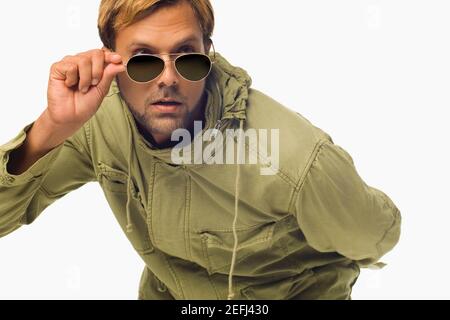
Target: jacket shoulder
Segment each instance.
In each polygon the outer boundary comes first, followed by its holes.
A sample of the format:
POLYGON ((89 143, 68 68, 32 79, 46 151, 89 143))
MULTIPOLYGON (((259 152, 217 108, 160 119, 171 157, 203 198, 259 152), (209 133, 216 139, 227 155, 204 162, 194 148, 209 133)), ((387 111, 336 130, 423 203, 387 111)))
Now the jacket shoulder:
POLYGON ((314 125, 307 119, 298 112, 284 105, 260 91, 252 88, 249 91, 249 95, 247 103, 247 119, 246 129, 250 128, 257 129, 267 129, 268 133, 268 149, 272 151, 271 133, 273 130, 278 131, 279 140, 279 172, 289 178, 293 183, 297 183, 303 175, 318 147, 325 141, 333 141, 329 134, 314 125))

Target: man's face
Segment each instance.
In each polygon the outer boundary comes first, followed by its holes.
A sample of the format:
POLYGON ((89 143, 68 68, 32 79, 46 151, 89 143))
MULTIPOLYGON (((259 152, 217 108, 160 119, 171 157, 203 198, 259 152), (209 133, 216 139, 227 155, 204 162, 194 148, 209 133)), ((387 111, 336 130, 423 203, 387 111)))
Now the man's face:
MULTIPOLYGON (((179 128, 190 128, 195 120, 203 120, 205 99, 205 79, 197 82, 191 82, 182 78, 177 72, 173 63, 174 56, 164 55, 160 56, 165 60, 165 69, 157 79, 145 84, 139 84, 130 80, 125 72, 118 75, 117 80, 123 99, 126 101, 140 128, 151 134, 156 143, 163 143, 170 139, 171 132, 179 128), (175 108, 171 107, 165 109, 152 104, 164 98, 169 98, 182 103, 175 108)), ((162 54, 184 52, 209 52, 209 47, 205 49, 202 32, 197 19, 191 7, 185 0, 175 5, 160 8, 145 18, 119 31, 116 37, 116 52, 122 56, 124 62, 137 53, 143 53, 162 54)))

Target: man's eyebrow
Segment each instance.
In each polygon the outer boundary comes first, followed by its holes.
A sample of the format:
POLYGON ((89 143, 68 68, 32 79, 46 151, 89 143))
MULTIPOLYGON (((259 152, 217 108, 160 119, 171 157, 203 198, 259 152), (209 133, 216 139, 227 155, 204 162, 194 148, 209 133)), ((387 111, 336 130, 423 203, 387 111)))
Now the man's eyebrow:
MULTIPOLYGON (((133 41, 128 47, 128 49, 131 49, 133 47, 142 47, 150 49, 152 51, 158 51, 153 46, 147 43, 138 41, 133 41)), ((171 51, 172 51, 179 48, 183 45, 193 41, 198 41, 198 37, 194 36, 190 36, 180 41, 175 45, 173 47, 171 51)))

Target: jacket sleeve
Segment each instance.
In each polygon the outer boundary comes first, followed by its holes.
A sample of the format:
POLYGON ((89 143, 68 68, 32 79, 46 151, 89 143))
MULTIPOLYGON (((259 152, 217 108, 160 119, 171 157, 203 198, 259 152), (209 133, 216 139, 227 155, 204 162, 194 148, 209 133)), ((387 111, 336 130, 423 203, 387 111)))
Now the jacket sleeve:
POLYGON ((346 151, 331 141, 326 140, 319 144, 302 181, 300 181, 299 190, 294 199, 294 210, 300 227, 308 243, 315 249, 322 252, 336 252, 357 262, 360 267, 382 268, 385 264, 377 260, 393 248, 399 240, 400 234, 401 216, 399 210, 388 196, 378 189, 368 186, 361 178, 357 172, 351 157, 346 151))
POLYGON ((34 123, 34 121, 24 127, 15 138, 0 147, 0 237, 7 235, 23 225, 32 223, 46 207, 69 192, 78 188, 87 182, 96 180, 90 156, 84 127, 80 128, 74 135, 39 159, 26 171, 18 175, 10 174, 7 170, 10 152, 22 145, 26 138, 26 134, 34 123))

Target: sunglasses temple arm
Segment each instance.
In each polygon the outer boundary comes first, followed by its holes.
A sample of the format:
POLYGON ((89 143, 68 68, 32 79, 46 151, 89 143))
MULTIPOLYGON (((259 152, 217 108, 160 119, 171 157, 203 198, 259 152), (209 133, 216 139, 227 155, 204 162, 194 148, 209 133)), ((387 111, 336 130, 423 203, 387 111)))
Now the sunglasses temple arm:
POLYGON ((211 38, 211 43, 213 50, 213 56, 215 62, 216 59, 216 50, 215 49, 213 40, 211 38))

